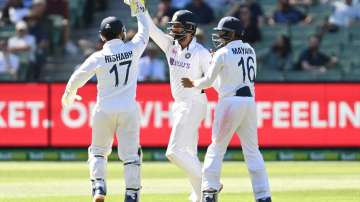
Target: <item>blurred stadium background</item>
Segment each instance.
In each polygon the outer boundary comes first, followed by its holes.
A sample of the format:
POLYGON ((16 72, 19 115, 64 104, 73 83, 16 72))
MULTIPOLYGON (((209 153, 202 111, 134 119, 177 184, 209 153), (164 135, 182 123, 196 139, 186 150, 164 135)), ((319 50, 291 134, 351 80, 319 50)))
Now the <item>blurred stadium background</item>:
MULTIPOLYGON (((206 48, 212 49, 211 37, 212 29, 223 15, 231 15, 240 18, 246 30, 244 41, 251 43, 255 48, 258 57, 257 90, 259 132, 260 144, 266 161, 292 161, 288 162, 269 162, 269 173, 274 182, 275 200, 280 201, 324 201, 360 201, 359 163, 360 155, 360 1, 353 0, 146 0, 149 11, 157 25, 166 31, 166 23, 177 9, 188 8, 200 17, 197 38, 206 48), (308 198, 301 197, 312 191, 308 198), (310 160, 322 162, 301 162, 310 160), (294 183, 288 180, 293 177, 294 183)), ((80 163, 49 162, 41 163, 35 161, 87 161, 87 147, 90 142, 90 117, 96 94, 95 78, 78 92, 85 99, 67 111, 61 110, 60 99, 69 76, 85 58, 103 47, 98 35, 99 21, 110 14, 119 17, 127 27, 127 41, 136 33, 136 20, 130 17, 130 9, 119 0, 0 0, 1 17, 0 22, 0 202, 11 201, 71 201, 88 200, 86 189, 87 167, 80 163), (70 194, 62 193, 58 197, 48 186, 60 190, 69 190, 66 180, 75 183, 81 191, 70 194), (36 183, 34 190, 46 189, 42 197, 35 198, 42 193, 25 191, 30 185, 23 182, 36 180, 44 177, 46 184, 36 183), (56 184, 63 176, 64 184, 56 184), (58 169, 57 165, 64 166, 65 170, 58 169), (14 183, 8 188, 7 181, 14 183), (76 174, 65 174, 74 170, 76 174)), ((170 110, 172 101, 168 84, 167 62, 157 46, 150 43, 140 63, 138 98, 142 111, 142 126, 141 137, 145 161, 167 161, 164 153, 171 127, 170 110)), ((165 163, 149 163, 145 168, 145 185, 158 177, 161 182, 157 188, 173 195, 173 199, 164 197, 161 191, 145 190, 147 201, 180 201, 177 197, 184 198, 184 188, 180 186, 171 191, 164 176, 151 176, 158 171, 175 178, 183 179, 183 175, 174 167, 165 163)), ((238 139, 234 138, 224 159, 235 162, 225 164, 225 182, 229 180, 226 201, 236 201, 237 185, 233 180, 246 181, 244 166, 238 139), (236 175, 238 165, 241 176, 236 175)), ((209 143, 213 109, 216 102, 216 94, 210 89, 207 93, 210 101, 208 116, 200 130, 200 158, 204 157, 206 147, 209 143)), ((250 187, 244 186, 245 200, 251 200, 250 187)), ((116 173, 117 165, 110 164, 111 173, 116 173)), ((109 157, 110 161, 118 159, 115 151, 109 157)), ((178 185, 187 182, 179 180, 178 185)), ((117 199, 121 196, 116 190, 117 199)))
MULTIPOLYGON (((360 48, 359 6, 356 0, 285 0, 289 5, 276 0, 206 0, 200 0, 192 5, 190 0, 175 1, 167 0, 150 0, 147 5, 156 23, 164 28, 171 15, 178 9, 184 7, 199 13, 199 29, 198 38, 207 48, 212 48, 211 39, 211 29, 222 16, 231 15, 241 18, 247 31, 246 41, 250 42, 256 49, 258 57, 259 69, 257 81, 358 81, 360 60, 357 56, 360 48), (320 41, 320 47, 321 57, 315 58, 310 63, 315 68, 309 68, 299 63, 310 59, 301 54, 308 48, 309 36, 316 36, 320 41)), ((8 43, 8 51, 18 57, 10 69, 1 68, 1 81, 44 81, 48 82, 61 81, 66 81, 75 67, 94 51, 102 46, 98 36, 98 24, 103 17, 113 15, 120 17, 128 27, 128 39, 132 37, 136 28, 135 20, 129 16, 129 9, 123 4, 116 0, 75 0, 71 1, 61 0, 1 0, 0 5, 2 10, 0 39, 8 43), (19 29, 25 29, 29 36, 19 37, 19 29), (31 49, 22 48, 20 42, 25 42, 31 49)), ((166 69, 157 64, 161 70, 149 76, 145 71, 143 81, 167 81, 168 77, 166 69)), ((150 55, 161 58, 162 54, 152 54, 155 47, 150 46, 150 55)), ((5 51, 4 45, 1 51, 5 51)))

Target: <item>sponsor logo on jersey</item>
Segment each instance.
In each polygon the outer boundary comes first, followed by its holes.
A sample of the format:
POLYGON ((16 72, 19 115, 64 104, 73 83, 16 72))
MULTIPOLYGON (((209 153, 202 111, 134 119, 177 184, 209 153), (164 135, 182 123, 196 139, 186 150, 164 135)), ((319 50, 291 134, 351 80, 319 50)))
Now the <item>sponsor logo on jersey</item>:
POLYGON ((105 55, 105 62, 107 63, 111 63, 123 60, 128 59, 132 57, 133 53, 134 52, 130 51, 128 52, 120 53, 112 55, 105 55))
POLYGON ((181 61, 178 61, 171 57, 170 56, 170 61, 169 59, 170 65, 183 68, 190 69, 191 67, 190 63, 185 62, 181 61))

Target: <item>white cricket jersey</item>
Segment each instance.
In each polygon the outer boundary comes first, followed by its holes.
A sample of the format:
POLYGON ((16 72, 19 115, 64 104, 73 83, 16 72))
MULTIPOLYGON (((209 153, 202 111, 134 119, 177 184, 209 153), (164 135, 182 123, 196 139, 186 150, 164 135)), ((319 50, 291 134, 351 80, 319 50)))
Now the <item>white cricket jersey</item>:
POLYGON ((66 88, 71 91, 76 90, 81 87, 92 77, 96 74, 97 80, 97 107, 104 110, 119 111, 123 111, 132 110, 131 107, 135 106, 136 100, 135 99, 136 95, 137 79, 139 69, 138 66, 138 61, 145 49, 147 45, 149 37, 148 26, 147 21, 142 13, 138 17, 138 32, 130 42, 125 43, 119 39, 110 40, 104 44, 103 49, 93 54, 74 72, 69 81, 66 88))
POLYGON ((211 56, 210 52, 201 45, 197 43, 195 37, 192 41, 187 48, 183 49, 181 47, 172 37, 166 34, 156 27, 148 13, 146 15, 149 25, 150 36, 154 41, 162 50, 165 53, 169 67, 170 81, 172 95, 175 100, 181 100, 189 98, 194 98, 201 94, 202 90, 194 88, 185 88, 182 86, 181 79, 185 77, 193 79, 198 79, 202 77, 205 73, 210 65, 211 60, 211 56))
POLYGON ((249 86, 253 97, 255 97, 255 91, 254 84, 256 76, 256 71, 257 67, 256 62, 256 55, 254 50, 248 43, 244 43, 240 40, 236 40, 229 43, 225 46, 216 51, 212 60, 211 65, 205 77, 194 81, 194 86, 200 89, 207 88, 213 85, 218 93, 220 98, 228 96, 234 96, 239 88, 246 86, 249 86))

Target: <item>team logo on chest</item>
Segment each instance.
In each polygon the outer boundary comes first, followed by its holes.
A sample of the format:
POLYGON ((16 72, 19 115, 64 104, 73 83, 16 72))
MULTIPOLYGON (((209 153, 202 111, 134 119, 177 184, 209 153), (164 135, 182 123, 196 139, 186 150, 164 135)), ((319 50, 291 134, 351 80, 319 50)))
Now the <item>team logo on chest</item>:
POLYGON ((185 56, 186 59, 189 59, 191 57, 191 53, 186 53, 185 56))

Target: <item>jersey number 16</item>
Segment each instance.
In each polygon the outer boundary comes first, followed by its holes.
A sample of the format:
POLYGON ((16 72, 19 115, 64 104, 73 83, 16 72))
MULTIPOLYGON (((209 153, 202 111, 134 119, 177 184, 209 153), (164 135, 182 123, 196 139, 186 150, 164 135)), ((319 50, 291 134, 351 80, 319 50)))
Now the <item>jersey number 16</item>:
POLYGON ((242 69, 243 77, 243 82, 245 82, 246 78, 246 73, 249 81, 252 83, 255 81, 255 77, 256 73, 255 72, 254 61, 253 57, 248 57, 246 61, 246 69, 245 66, 245 62, 243 57, 241 57, 241 59, 238 64, 239 68, 241 65, 242 69))
MULTIPOLYGON (((126 73, 125 80, 123 85, 126 85, 127 84, 129 72, 132 61, 130 60, 128 61, 126 61, 119 63, 119 66, 122 66, 127 65, 126 69, 126 73)), ((112 68, 111 68, 109 72, 111 75, 114 71, 115 75, 115 87, 117 87, 119 83, 119 78, 117 64, 114 64, 112 68)))

